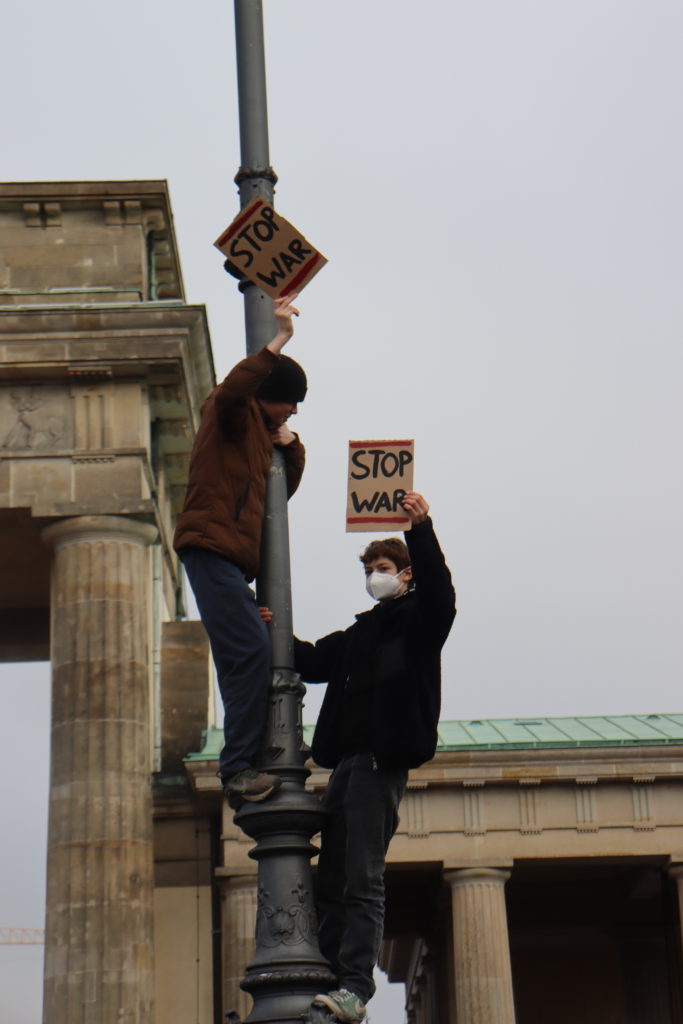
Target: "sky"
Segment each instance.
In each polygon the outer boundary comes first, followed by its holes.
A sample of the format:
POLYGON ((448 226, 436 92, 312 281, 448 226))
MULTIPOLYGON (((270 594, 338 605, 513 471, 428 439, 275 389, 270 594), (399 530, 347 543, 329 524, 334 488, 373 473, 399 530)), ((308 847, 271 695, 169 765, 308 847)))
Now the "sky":
MULTIPOLYGON (((295 629, 308 640, 345 625, 368 604, 357 556, 368 536, 343 533, 348 439, 415 437, 415 488, 425 494, 458 591, 459 615, 444 654, 443 719, 680 712, 683 496, 680 462, 683 293, 681 279, 683 144, 680 131, 682 5, 673 0, 434 0, 430 2, 265 0, 271 161, 279 176, 275 204, 330 260, 298 301, 302 313, 287 351, 309 372, 309 392, 295 423, 309 451, 304 481, 289 506, 295 629)), ((206 303, 219 378, 244 354, 242 300, 211 244, 239 208, 233 178, 239 164, 232 5, 211 0, 192 6, 172 0, 120 0, 115 8, 71 0, 56 6, 39 0, 6 11, 2 65, 3 135, 1 177, 5 180, 168 179, 188 302, 206 303)), ((41 926, 47 780, 48 683, 44 666, 1 669, 7 710, 0 724, 0 793, 22 834, 0 853, 0 925, 41 926)), ((37 983, 27 980, 36 948, 0 947, 0 1001, 12 1006, 12 1024, 38 1024, 37 983)), ((401 1024, 400 998, 392 991, 373 1002, 373 1024, 401 1024)), ((321 695, 306 700, 305 721, 313 721, 321 695)))

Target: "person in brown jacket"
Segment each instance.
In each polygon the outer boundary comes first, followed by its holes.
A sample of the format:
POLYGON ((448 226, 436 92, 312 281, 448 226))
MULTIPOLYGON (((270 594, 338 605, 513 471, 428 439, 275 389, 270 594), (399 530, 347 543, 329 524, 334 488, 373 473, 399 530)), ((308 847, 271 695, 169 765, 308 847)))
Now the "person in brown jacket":
POLYGON ((292 316, 299 312, 292 304, 295 294, 274 301, 277 334, 264 348, 240 361, 205 401, 191 457, 185 503, 175 531, 174 545, 187 573, 210 642, 224 709, 224 747, 220 756, 220 774, 225 793, 234 802, 263 800, 281 785, 279 777, 258 771, 255 764, 266 720, 271 658, 267 628, 260 616, 252 589, 248 585, 258 573, 266 484, 274 445, 284 453, 288 497, 296 491, 303 472, 306 450, 286 423, 306 394, 306 376, 300 365, 280 352, 293 334, 292 316))

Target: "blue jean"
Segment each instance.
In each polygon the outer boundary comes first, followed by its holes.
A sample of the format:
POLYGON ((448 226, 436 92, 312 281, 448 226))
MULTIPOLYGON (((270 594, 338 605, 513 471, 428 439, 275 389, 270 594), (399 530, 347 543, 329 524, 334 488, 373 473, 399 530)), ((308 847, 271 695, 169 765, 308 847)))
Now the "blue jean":
POLYGON ((339 987, 349 989, 366 1002, 375 994, 373 970, 378 958, 383 932, 385 900, 384 874, 386 851, 398 825, 398 807, 406 787, 407 771, 403 769, 378 771, 370 754, 355 754, 342 759, 330 778, 323 801, 325 821, 322 829, 316 891, 316 902, 319 921, 319 946, 337 977, 339 987))
POLYGON ((255 766, 266 723, 271 672, 270 644, 266 626, 260 617, 254 594, 239 567, 223 556, 208 549, 194 546, 182 549, 179 553, 196 599, 201 618, 208 635, 224 709, 224 746, 219 759, 221 779, 225 779, 244 768, 255 766))

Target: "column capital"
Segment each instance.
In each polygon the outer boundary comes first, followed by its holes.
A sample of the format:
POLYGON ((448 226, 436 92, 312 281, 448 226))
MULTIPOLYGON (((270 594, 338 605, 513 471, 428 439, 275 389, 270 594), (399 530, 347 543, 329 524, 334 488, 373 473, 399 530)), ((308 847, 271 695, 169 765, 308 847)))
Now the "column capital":
POLYGON ((45 527, 41 532, 41 539, 49 546, 58 548, 67 544, 101 540, 126 540, 136 542, 143 546, 151 545, 157 538, 158 534, 156 526, 125 516, 88 515, 59 520, 45 527))
POLYGON ((452 887, 466 885, 493 883, 503 886, 511 876, 510 870, 492 867, 473 867, 469 868, 444 870, 443 877, 452 887))

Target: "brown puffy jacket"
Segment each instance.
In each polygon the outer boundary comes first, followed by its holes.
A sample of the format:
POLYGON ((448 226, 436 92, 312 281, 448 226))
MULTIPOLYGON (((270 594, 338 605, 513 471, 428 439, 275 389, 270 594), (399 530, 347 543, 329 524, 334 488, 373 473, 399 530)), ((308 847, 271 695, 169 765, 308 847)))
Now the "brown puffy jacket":
MULTIPOLYGON (((277 363, 278 357, 265 348, 237 364, 202 405, 200 425, 192 449, 185 502, 173 537, 176 551, 191 545, 208 548, 225 556, 239 566, 250 581, 258 572, 266 483, 270 465, 273 443, 254 395, 277 363)), ((304 447, 297 438, 283 449, 286 469, 288 497, 292 495, 298 486, 303 472, 305 457, 304 447)))

